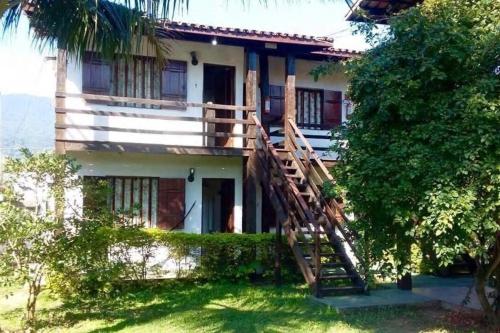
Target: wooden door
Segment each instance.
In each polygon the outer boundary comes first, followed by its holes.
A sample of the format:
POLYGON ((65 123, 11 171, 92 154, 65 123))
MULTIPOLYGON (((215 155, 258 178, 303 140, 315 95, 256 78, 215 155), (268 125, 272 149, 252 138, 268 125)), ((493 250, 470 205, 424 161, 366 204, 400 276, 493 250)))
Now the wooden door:
MULTIPOLYGON (((206 103, 210 102, 217 104, 234 105, 235 101, 235 68, 231 66, 204 64, 204 85, 203 89, 204 101, 206 103)), ((212 140, 216 146, 229 147, 233 147, 233 140, 229 137, 218 137, 212 140)), ((232 133, 234 125, 232 124, 220 124, 218 123, 213 126, 215 132, 224 133, 232 133)), ((230 110, 215 110, 214 115, 217 118, 234 118, 234 111, 230 110)))

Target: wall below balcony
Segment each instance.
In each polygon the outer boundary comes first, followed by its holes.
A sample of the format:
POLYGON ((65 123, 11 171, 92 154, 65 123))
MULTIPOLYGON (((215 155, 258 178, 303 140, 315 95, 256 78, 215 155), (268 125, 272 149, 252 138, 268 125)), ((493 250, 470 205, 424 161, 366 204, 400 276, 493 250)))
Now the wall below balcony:
MULTIPOLYGON (((96 152, 75 152, 71 154, 82 167, 79 173, 83 176, 120 176, 174 178, 187 178, 190 167, 195 169, 195 180, 191 182, 186 181, 185 200, 186 213, 195 202, 194 208, 186 219, 184 231, 196 233, 201 233, 202 219, 202 178, 223 178, 235 180, 235 200, 234 213, 235 232, 242 232, 243 190, 243 157, 235 157, 176 155, 163 155, 96 152)), ((68 196, 70 207, 81 207, 82 203, 81 193, 76 192, 68 196)))

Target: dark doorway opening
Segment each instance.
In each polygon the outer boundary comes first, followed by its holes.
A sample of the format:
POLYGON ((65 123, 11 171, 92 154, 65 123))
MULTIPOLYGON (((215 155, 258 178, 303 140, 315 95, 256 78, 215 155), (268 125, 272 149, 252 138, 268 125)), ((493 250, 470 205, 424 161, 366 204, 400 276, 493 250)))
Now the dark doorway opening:
MULTIPOLYGON (((235 104, 235 68, 231 66, 204 64, 203 98, 203 102, 206 103, 233 105, 235 104)), ((207 145, 211 145, 228 147, 232 146, 232 138, 226 137, 216 137, 210 139, 207 145)), ((214 132, 231 133, 233 128, 234 124, 229 124, 215 123, 212 128, 214 132)), ((215 110, 214 114, 208 114, 207 117, 226 118, 234 118, 234 111, 230 110, 215 110)))
POLYGON ((268 195, 266 191, 262 190, 262 232, 270 232, 271 229, 276 227, 276 214, 274 209, 271 203, 271 200, 268 195))
POLYGON ((225 232, 234 233, 234 207, 235 185, 234 179, 204 178, 202 181, 202 233, 225 232))

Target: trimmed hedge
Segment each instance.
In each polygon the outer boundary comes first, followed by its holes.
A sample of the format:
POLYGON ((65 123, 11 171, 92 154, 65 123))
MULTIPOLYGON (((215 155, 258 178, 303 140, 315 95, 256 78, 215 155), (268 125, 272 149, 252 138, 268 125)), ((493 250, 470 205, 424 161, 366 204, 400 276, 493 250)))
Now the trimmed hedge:
MULTIPOLYGON (((78 238, 65 243, 64 251, 74 258, 72 266, 59 267, 58 273, 53 275, 52 282, 56 291, 65 296, 92 296, 110 293, 126 280, 141 281, 167 277, 172 277, 202 281, 226 280, 237 281, 253 279, 272 282, 274 275, 276 236, 272 234, 232 234, 226 233, 198 234, 179 232, 167 232, 157 229, 148 229, 130 226, 118 227, 104 227, 100 226, 87 233, 81 233, 78 238), (171 270, 165 271, 164 265, 154 264, 156 252, 160 251, 170 263, 171 270)), ((300 273, 285 238, 282 238, 282 276, 284 280, 300 280, 300 273)))
MULTIPOLYGON (((146 248, 156 249, 162 247, 168 249, 168 258, 181 264, 183 262, 192 262, 191 269, 180 269, 176 272, 176 276, 205 280, 230 279, 230 280, 245 279, 257 275, 263 278, 268 278, 272 276, 274 271, 275 235, 271 234, 232 234, 226 233, 198 234, 179 232, 167 232, 157 229, 148 229, 128 227, 124 228, 100 228, 98 237, 107 240, 108 246, 129 249, 138 249, 144 253, 149 253, 146 248)), ((294 260, 285 239, 283 239, 283 273, 285 277, 296 272, 294 260)))

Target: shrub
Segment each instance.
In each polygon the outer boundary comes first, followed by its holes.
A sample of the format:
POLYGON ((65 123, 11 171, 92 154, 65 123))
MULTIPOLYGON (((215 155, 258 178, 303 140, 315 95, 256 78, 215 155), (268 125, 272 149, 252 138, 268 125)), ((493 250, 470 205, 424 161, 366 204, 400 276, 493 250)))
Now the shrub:
MULTIPOLYGON (((88 223, 80 229, 78 239, 68 240, 63 250, 71 257, 73 264, 61 266, 51 280, 51 286, 60 294, 66 297, 93 297, 109 295, 119 291, 126 281, 138 282, 167 277, 206 281, 223 280, 237 281, 253 279, 271 281, 274 273, 275 234, 228 234, 224 233, 204 234, 196 234, 180 232, 167 232, 157 229, 147 229, 136 226, 109 227, 105 226, 94 227, 100 223, 88 223), (162 263, 154 263, 155 254, 158 250, 162 250, 162 263), (166 271, 164 265, 166 261, 176 264, 166 271)), ((282 275, 285 280, 294 280, 299 277, 294 258, 284 238, 283 240, 282 265, 282 275)))

